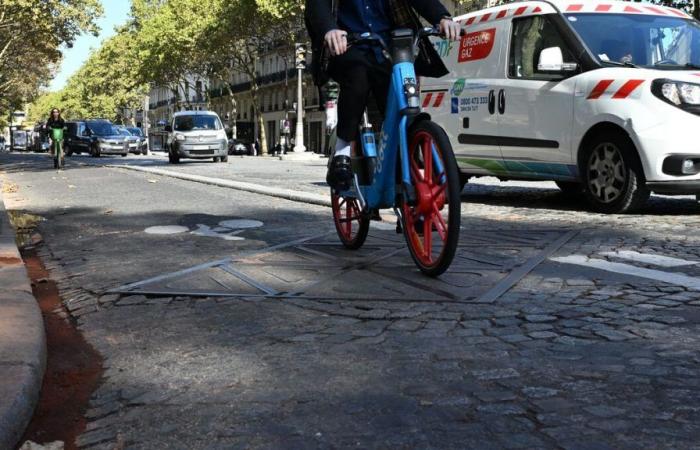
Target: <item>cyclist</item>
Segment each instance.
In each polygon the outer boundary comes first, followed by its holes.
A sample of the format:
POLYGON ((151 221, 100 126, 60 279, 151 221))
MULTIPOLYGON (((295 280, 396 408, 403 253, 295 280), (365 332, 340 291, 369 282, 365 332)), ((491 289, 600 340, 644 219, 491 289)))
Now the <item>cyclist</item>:
MULTIPOLYGON (((389 44, 391 30, 399 28, 419 29, 421 25, 416 12, 431 24, 438 24, 447 39, 457 40, 460 34, 460 25, 453 21, 447 9, 437 0, 306 0, 306 24, 312 43, 312 71, 315 83, 319 86, 325 84, 329 77, 339 83, 337 138, 334 154, 327 176, 327 181, 334 189, 348 189, 352 177, 351 162, 351 151, 370 92, 374 95, 378 108, 383 116, 392 72, 392 65, 383 54, 381 46, 366 44, 353 46, 348 50, 347 39, 348 33, 372 32, 381 36, 385 43, 389 44)), ((419 45, 419 54, 415 62, 417 76, 441 77, 448 72, 427 37, 419 45)))
POLYGON ((54 146, 53 139, 51 131, 53 129, 63 129, 65 126, 65 122, 61 115, 61 111, 57 108, 52 108, 49 118, 46 123, 46 129, 48 133, 49 137, 52 141, 50 148, 51 150, 52 155, 54 151, 54 146))

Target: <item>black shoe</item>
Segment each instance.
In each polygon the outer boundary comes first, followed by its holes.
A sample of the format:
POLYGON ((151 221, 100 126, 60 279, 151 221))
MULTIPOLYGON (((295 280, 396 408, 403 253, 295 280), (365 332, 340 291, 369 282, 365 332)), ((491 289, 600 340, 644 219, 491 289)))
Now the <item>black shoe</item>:
POLYGON ((350 157, 341 155, 333 158, 330 164, 326 179, 327 183, 333 188, 341 191, 349 189, 352 178, 353 177, 350 157))

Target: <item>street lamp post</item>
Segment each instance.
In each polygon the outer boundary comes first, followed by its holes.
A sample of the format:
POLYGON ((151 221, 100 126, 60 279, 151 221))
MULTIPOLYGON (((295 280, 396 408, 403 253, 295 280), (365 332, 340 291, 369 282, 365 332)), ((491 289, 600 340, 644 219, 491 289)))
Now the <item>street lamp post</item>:
POLYGON ((294 151, 303 152, 307 150, 304 144, 303 127, 303 71, 305 67, 306 45, 297 43, 295 46, 295 54, 296 68, 298 73, 297 94, 297 116, 294 151))

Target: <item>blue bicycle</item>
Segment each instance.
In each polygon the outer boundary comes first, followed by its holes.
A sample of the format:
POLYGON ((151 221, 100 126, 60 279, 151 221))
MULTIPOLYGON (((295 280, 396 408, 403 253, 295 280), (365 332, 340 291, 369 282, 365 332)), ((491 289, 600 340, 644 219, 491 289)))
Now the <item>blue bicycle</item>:
POLYGON ((332 206, 336 230, 342 243, 349 249, 359 249, 367 238, 371 214, 379 209, 392 207, 398 218, 397 230, 403 233, 413 260, 421 271, 430 276, 438 276, 448 269, 455 255, 459 238, 461 212, 459 171, 448 136, 440 126, 430 120, 430 115, 421 112, 419 88, 414 67, 414 57, 418 40, 425 36, 441 36, 436 27, 418 30, 400 29, 392 32, 392 45, 390 50, 378 35, 370 33, 349 36, 348 43, 354 45, 365 43, 380 43, 393 66, 384 121, 378 144, 366 117, 360 131, 360 148, 352 158, 354 182, 348 191, 331 190, 332 206))

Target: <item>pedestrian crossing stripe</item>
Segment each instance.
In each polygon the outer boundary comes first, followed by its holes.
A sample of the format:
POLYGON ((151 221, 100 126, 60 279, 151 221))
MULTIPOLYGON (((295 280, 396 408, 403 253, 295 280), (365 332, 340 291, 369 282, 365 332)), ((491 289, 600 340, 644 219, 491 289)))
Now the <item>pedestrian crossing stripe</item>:
MULTIPOLYGON (((593 258, 583 255, 571 255, 563 257, 556 257, 550 258, 551 261, 581 266, 586 267, 663 282, 668 284, 672 284, 682 286, 693 289, 700 290, 700 278, 690 276, 683 273, 671 272, 641 267, 629 264, 608 261, 601 259, 593 258)), ((681 265, 694 265, 700 263, 695 261, 689 261, 657 255, 644 254, 636 252, 606 252, 601 254, 607 256, 612 256, 665 267, 677 267, 681 265)))

